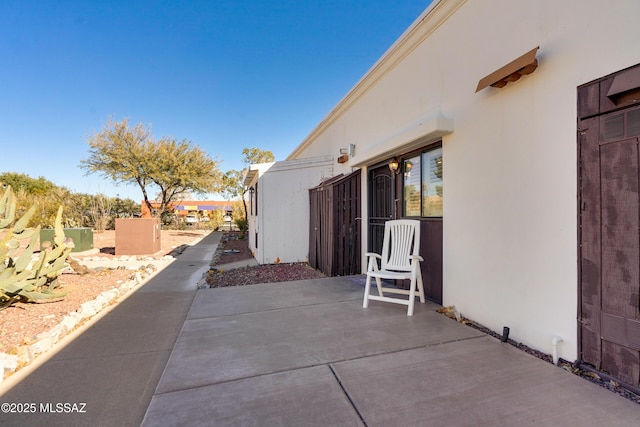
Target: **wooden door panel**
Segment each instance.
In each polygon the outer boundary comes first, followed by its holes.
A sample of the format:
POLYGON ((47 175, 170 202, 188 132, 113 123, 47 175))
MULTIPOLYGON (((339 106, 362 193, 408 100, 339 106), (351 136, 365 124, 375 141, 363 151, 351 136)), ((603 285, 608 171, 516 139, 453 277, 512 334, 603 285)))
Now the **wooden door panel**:
POLYGON ((597 117, 581 122, 582 131, 579 138, 580 164, 580 283, 581 315, 579 320, 581 359, 599 369, 601 360, 600 332, 601 276, 600 249, 601 251, 600 233, 601 229, 600 176, 599 123, 597 117))
POLYGON ((629 317, 636 317, 638 309, 639 264, 640 256, 639 237, 638 172, 638 145, 635 139, 625 141, 601 145, 601 197, 603 206, 602 216, 602 312, 629 317))
POLYGON ((631 349, 625 346, 610 342, 606 340, 602 342, 602 351, 603 357, 601 369, 606 372, 624 382, 634 386, 638 386, 640 382, 639 374, 640 358, 640 354, 637 350, 631 349))

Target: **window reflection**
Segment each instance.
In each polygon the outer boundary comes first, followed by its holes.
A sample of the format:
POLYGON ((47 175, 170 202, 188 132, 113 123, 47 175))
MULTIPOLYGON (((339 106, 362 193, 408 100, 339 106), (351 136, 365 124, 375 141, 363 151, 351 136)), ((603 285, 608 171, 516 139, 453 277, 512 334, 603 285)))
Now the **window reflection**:
POLYGON ((443 213, 443 171, 442 148, 439 147, 410 158, 404 159, 402 171, 404 175, 403 187, 404 195, 403 202, 404 216, 409 217, 442 217, 443 213))
POLYGON ((442 168, 443 164, 442 159, 442 147, 429 151, 422 154, 423 173, 422 180, 422 216, 427 217, 441 217, 443 212, 443 191, 442 168))
POLYGON ((404 160, 403 164, 404 178, 404 216, 421 216, 421 174, 420 155, 412 158, 404 160))

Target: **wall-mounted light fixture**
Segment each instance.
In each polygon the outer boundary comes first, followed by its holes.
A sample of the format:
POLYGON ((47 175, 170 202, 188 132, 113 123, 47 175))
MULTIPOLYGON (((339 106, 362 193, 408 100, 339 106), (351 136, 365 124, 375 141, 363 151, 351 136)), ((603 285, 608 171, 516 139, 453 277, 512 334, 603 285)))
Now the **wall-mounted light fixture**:
POLYGON ((346 163, 349 159, 355 155, 355 146, 354 144, 350 144, 345 148, 340 148, 340 151, 339 149, 341 155, 337 158, 338 163, 346 163))
POLYGON ((355 144, 350 144, 346 147, 348 148, 341 148, 340 150, 340 154, 344 155, 348 155, 350 157, 354 157, 355 155, 355 144))
POLYGON ((394 158, 391 159, 388 164, 389 169, 395 174, 398 174, 399 172, 399 164, 398 159, 394 157, 394 158))

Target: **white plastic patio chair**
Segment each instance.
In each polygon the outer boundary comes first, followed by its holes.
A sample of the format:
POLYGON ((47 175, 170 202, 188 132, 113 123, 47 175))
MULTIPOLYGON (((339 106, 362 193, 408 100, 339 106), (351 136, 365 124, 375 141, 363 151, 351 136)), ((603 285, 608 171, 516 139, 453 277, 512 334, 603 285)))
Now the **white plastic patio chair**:
POLYGON ((419 262, 424 260, 419 254, 420 240, 420 222, 416 220, 390 220, 385 223, 385 227, 382 254, 367 253, 368 265, 363 305, 364 309, 368 307, 369 299, 374 300, 406 305, 408 306, 407 316, 413 316, 415 297, 419 297, 421 303, 425 303, 423 284, 419 262), (410 279, 410 290, 383 287, 381 279, 410 279), (375 278, 378 290, 378 295, 370 295, 371 277, 375 278), (408 295, 408 299, 388 297, 384 295, 385 292, 396 294, 408 295), (377 264, 380 259, 380 266, 377 264))

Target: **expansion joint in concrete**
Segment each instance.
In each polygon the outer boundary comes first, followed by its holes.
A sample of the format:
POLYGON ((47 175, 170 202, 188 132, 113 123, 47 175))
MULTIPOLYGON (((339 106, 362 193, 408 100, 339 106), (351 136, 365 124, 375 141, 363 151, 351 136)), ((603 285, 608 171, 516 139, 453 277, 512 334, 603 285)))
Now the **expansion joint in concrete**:
POLYGON ((332 364, 328 364, 329 369, 336 380, 342 391, 348 400, 351 406, 358 416, 361 421, 365 427, 367 427, 367 424, 363 416, 358 409, 352 397, 346 389, 343 384, 339 376, 332 366, 332 364))

